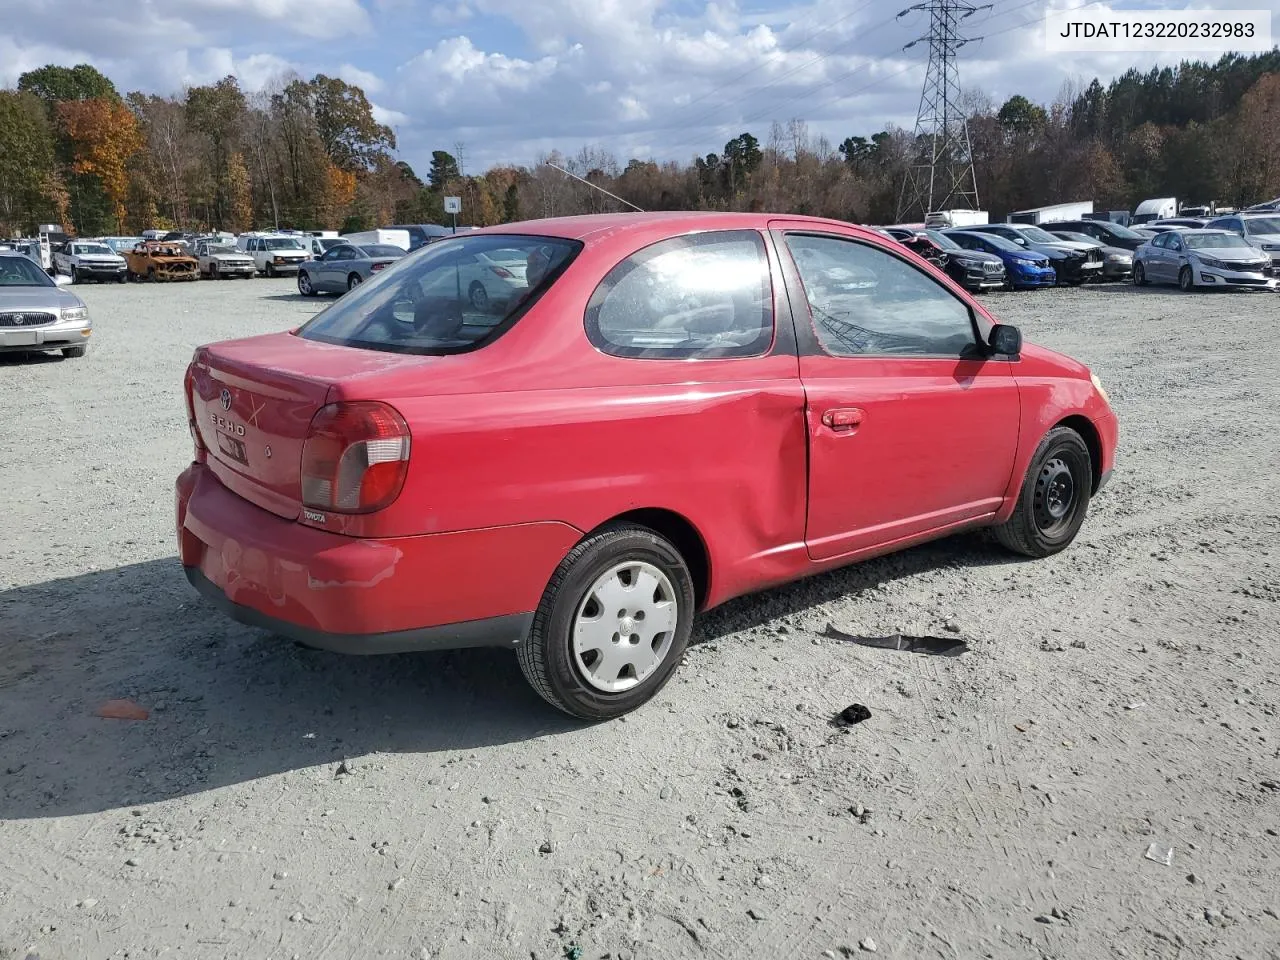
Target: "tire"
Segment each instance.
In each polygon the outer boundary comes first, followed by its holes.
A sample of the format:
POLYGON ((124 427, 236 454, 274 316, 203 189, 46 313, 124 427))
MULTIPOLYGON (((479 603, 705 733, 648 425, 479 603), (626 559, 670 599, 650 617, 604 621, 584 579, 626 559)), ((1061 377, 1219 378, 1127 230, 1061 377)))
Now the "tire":
POLYGON ((126 282, 128 278, 126 273, 120 273, 117 278, 117 282, 122 284, 126 282))
POLYGON ((1145 268, 1141 261, 1135 261, 1133 268, 1132 279, 1132 283, 1136 286, 1143 286, 1148 285, 1150 281, 1146 278, 1145 268))
POLYGON ((473 281, 470 286, 468 292, 468 298, 471 305, 477 312, 483 313, 487 313, 490 306, 490 301, 486 289, 483 284, 478 281, 473 281))
POLYGON ((148 281, 153 283, 156 282, 156 275, 154 267, 148 267, 147 273, 147 277, 148 281))
POLYGON ((1049 432, 1040 443, 1028 467, 1014 512, 1006 522, 992 528, 996 539, 1009 550, 1029 557, 1043 558, 1064 550, 1075 538, 1086 516, 1093 483, 1092 463, 1088 447, 1077 431, 1064 427, 1056 427, 1049 432))
POLYGON ((357 273, 353 273, 349 275, 347 282, 347 290, 350 291, 361 284, 363 282, 363 278, 357 273))
POLYGON ((220 279, 218 267, 216 263, 210 263, 209 272, 210 279, 215 280, 220 279))
POLYGON ((61 349, 62 355, 67 358, 82 358, 87 354, 88 348, 86 344, 74 347, 66 348, 61 349))
POLYGON ((307 297, 315 296, 316 292, 312 286, 309 276, 306 271, 300 270, 297 276, 297 285, 300 295, 307 297))
POLYGON ((78 268, 73 265, 70 269, 70 277, 73 284, 78 284, 83 282, 80 277, 78 268))
POLYGON ((273 263, 268 263, 265 265, 264 272, 267 278, 273 278, 277 275, 273 263))
POLYGON ((1189 266, 1183 266, 1179 272, 1178 281, 1179 288, 1184 292, 1193 292, 1195 288, 1194 283, 1194 276, 1192 270, 1189 266))
POLYGON ((632 525, 609 526, 579 542, 557 567, 537 609, 528 638, 516 650, 524 677, 544 699, 567 714, 590 721, 615 718, 642 706, 663 688, 682 659, 691 632, 695 601, 692 580, 686 563, 673 545, 648 528, 632 525), (580 634, 588 641, 603 630, 605 648, 575 650, 575 626, 580 618, 585 629, 580 634), (634 587, 637 573, 654 583, 654 593, 625 596, 634 587), (609 627, 638 631, 616 643, 608 635, 609 627), (644 613, 652 626, 659 618, 672 625, 670 630, 645 631, 644 613), (645 646, 656 655, 651 664, 645 664, 645 646), (610 649, 618 652, 611 665, 604 660, 610 649), (594 632, 589 628, 598 615, 604 621, 594 632), (610 593, 605 610, 599 593, 610 593), (626 663, 615 672, 612 668, 621 659, 626 663), (632 658, 623 655, 634 649, 632 658))

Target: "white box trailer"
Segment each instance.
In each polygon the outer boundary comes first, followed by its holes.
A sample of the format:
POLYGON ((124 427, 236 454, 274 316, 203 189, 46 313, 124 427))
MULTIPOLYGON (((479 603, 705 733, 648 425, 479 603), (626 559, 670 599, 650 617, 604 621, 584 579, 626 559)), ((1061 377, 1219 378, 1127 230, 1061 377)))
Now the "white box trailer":
POLYGON ((931 228, 962 227, 988 224, 989 220, 987 211, 966 209, 954 209, 952 210, 935 211, 927 213, 925 220, 926 227, 931 228))
POLYGON ((1032 224, 1036 225, 1057 222, 1080 220, 1088 218, 1094 213, 1094 205, 1092 201, 1081 201, 1056 204, 1012 212, 1007 218, 1008 223, 1032 224))
POLYGON ((410 249, 411 239, 408 231, 403 229, 388 229, 384 228, 342 235, 342 239, 351 244, 368 244, 391 245, 399 247, 407 251, 410 249))

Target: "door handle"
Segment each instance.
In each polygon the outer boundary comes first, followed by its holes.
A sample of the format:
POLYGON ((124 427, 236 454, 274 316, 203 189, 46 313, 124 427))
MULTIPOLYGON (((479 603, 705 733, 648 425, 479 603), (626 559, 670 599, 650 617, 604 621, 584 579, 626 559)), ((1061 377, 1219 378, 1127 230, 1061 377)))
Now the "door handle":
POLYGON ((822 423, 830 429, 842 432, 851 431, 862 423, 864 418, 864 411, 858 408, 833 408, 825 411, 822 415, 822 423))

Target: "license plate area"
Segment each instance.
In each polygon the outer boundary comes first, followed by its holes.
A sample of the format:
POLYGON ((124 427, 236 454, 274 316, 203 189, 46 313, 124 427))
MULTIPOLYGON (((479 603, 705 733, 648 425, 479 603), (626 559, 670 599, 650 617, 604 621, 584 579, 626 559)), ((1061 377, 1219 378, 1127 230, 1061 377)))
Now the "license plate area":
POLYGON ((240 440, 222 433, 217 433, 217 440, 221 453, 242 464, 247 465, 247 453, 244 443, 240 440))
POLYGON ((36 345, 41 342, 40 335, 37 331, 7 331, 0 334, 0 341, 7 346, 17 346, 36 345))

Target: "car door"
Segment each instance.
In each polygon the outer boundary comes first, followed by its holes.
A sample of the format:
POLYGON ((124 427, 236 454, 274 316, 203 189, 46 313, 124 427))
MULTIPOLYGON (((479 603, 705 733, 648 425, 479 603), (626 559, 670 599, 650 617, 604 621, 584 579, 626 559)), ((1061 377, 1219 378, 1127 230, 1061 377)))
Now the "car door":
POLYGON ((1170 231, 1163 255, 1165 279, 1171 282, 1177 282, 1182 267, 1187 261, 1186 243, 1178 231, 1170 231))
POLYGON ((347 290, 347 278, 350 271, 351 263, 356 257, 356 251, 354 247, 345 244, 331 249, 325 258, 323 268, 323 279, 326 290, 342 292, 347 290))
POLYGON ((805 541, 811 558, 818 561, 867 551, 992 516, 1002 503, 1012 474, 1021 412, 1009 359, 990 357, 981 345, 985 331, 964 297, 902 257, 860 235, 798 222, 775 221, 771 224, 787 274, 788 292, 796 319, 809 446, 808 506, 805 541), (872 284, 844 282, 847 276, 875 278, 872 284))
POLYGON ((1152 281, 1163 282, 1167 275, 1167 264, 1164 260, 1168 253, 1166 246, 1170 233, 1165 231, 1152 239, 1143 256, 1143 266, 1147 279, 1152 281))

